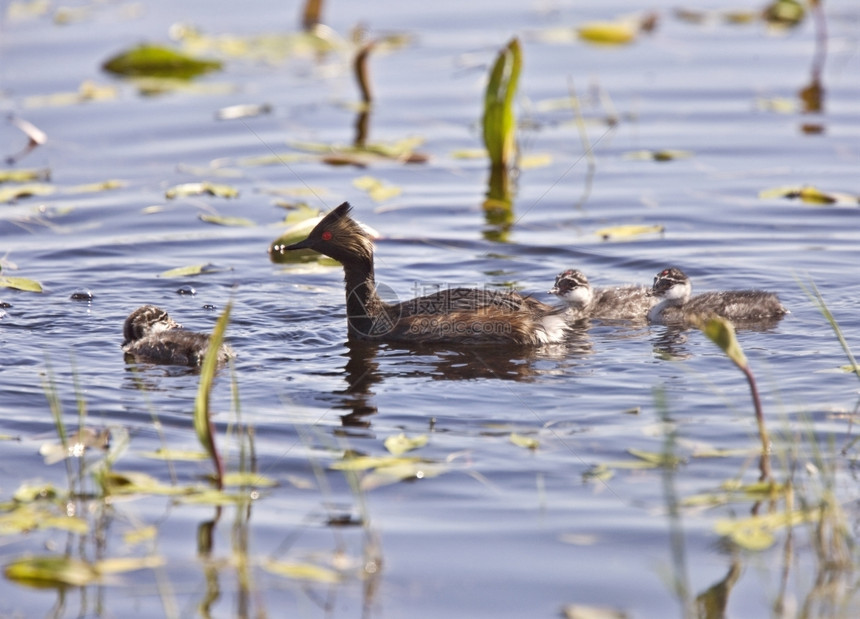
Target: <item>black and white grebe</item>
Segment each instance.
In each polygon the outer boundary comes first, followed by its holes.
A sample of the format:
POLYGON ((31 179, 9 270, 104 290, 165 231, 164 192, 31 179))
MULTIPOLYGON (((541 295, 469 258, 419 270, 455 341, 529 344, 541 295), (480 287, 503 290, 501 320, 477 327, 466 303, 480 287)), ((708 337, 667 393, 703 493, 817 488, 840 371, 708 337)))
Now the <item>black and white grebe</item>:
MULTIPOLYGON (((127 357, 136 362, 145 363, 196 366, 201 365, 209 346, 209 338, 207 334, 193 332, 185 329, 171 318, 165 310, 152 305, 146 305, 138 308, 129 315, 124 324, 124 341, 121 347, 127 357)), ((222 345, 219 351, 218 362, 224 362, 235 355, 228 345, 222 345)))
POLYGON ((556 277, 555 284, 549 291, 568 303, 568 318, 574 320, 589 318, 608 320, 645 320, 650 309, 656 304, 657 300, 645 286, 624 286, 597 288, 592 288, 586 276, 580 270, 570 269, 561 273, 556 277))
POLYGON ((386 303, 378 294, 374 274, 373 244, 369 236, 350 215, 351 206, 346 201, 325 216, 303 241, 287 246, 284 250, 311 249, 341 262, 344 268, 348 335, 355 339, 436 344, 500 344, 537 345, 561 341, 567 329, 563 311, 513 291, 459 288, 449 289, 399 303, 386 303))
POLYGON ((689 323, 699 318, 715 315, 731 320, 742 321, 755 321, 779 318, 788 313, 776 294, 758 290, 744 290, 717 292, 707 292, 691 297, 692 287, 690 280, 680 269, 672 267, 663 270, 655 276, 651 292, 659 302, 648 312, 648 317, 651 322, 659 324, 680 324, 689 323))

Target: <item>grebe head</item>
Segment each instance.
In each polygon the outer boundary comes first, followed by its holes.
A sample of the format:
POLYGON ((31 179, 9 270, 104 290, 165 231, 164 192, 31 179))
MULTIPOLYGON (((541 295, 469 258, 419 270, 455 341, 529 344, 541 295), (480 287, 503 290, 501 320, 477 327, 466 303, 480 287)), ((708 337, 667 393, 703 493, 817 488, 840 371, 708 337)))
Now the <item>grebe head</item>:
POLYGON ((571 307, 578 308, 584 308, 590 305, 593 299, 593 292, 586 276, 580 270, 570 269, 559 274, 556 278, 554 286, 548 292, 556 295, 568 303, 571 307))
POLYGON ((672 267, 663 270, 655 276, 651 294, 662 300, 679 303, 684 303, 689 299, 692 292, 692 287, 689 278, 678 268, 672 267))
POLYGON ((162 309, 152 305, 144 305, 132 312, 125 321, 123 330, 124 338, 123 346, 140 339, 148 335, 176 328, 181 328, 181 325, 170 318, 167 312, 162 309))
POLYGON ((354 220, 349 215, 352 208, 348 202, 344 202, 329 213, 315 226, 306 239, 283 248, 285 250, 311 249, 345 264, 360 262, 371 261, 373 256, 373 247, 370 235, 354 220))

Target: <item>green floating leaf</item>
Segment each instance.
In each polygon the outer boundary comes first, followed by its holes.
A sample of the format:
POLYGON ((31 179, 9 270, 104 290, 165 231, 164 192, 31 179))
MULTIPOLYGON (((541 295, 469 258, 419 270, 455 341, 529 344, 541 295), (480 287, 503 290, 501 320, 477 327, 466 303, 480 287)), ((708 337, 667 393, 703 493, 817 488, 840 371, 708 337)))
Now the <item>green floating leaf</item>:
POLYGON ((356 471, 396 466, 406 464, 413 464, 421 460, 416 457, 376 456, 357 456, 355 457, 348 457, 342 460, 330 464, 330 468, 335 470, 356 471))
POLYGON ((140 528, 129 531, 123 534, 123 541, 128 545, 132 546, 157 538, 158 528, 154 526, 145 526, 140 528))
POLYGON ((184 277, 202 274, 213 271, 213 266, 210 262, 205 264, 202 264, 179 267, 162 272, 159 276, 167 278, 184 277))
POLYGON ((363 176, 353 180, 353 185, 357 188, 366 191, 375 202, 382 202, 398 196, 402 193, 402 189, 398 187, 387 185, 379 179, 369 176, 363 176))
POLYGON ((242 486, 265 487, 273 487, 278 484, 275 480, 259 473, 247 472, 234 472, 225 474, 223 481, 225 486, 242 486))
POLYGON ((13 495, 13 499, 18 502, 26 503, 38 500, 50 499, 65 496, 65 493, 54 486, 49 484, 25 484, 18 487, 13 495))
POLYGON ((122 188, 128 184, 125 181, 113 179, 105 181, 74 186, 66 189, 66 193, 94 193, 122 188))
POLYGON ((394 436, 390 436, 384 440, 384 447, 394 456, 399 456, 409 451, 425 446, 428 441, 427 435, 421 435, 414 437, 407 437, 404 433, 394 436))
POLYGON ((185 504, 214 505, 212 506, 241 505, 248 503, 251 499, 250 495, 246 493, 231 493, 221 490, 211 489, 207 489, 202 491, 196 492, 181 497, 177 500, 185 504))
POLYGON ((154 478, 144 473, 131 471, 127 472, 109 471, 103 475, 101 480, 106 491, 110 494, 120 494, 124 495, 137 494, 148 494, 174 496, 187 494, 196 490, 192 488, 165 485, 154 478))
POLYGON ((155 45, 144 44, 110 58, 102 65, 104 70, 117 74, 127 76, 146 76, 168 78, 189 79, 205 73, 221 69, 223 64, 219 61, 196 58, 169 48, 155 45))
POLYGON ((715 343, 739 368, 743 369, 748 366, 747 360, 736 338, 733 324, 728 320, 719 316, 715 316, 708 319, 701 328, 705 335, 715 343))
POLYGON ((604 464, 598 464, 590 468, 582 474, 583 481, 607 481, 613 477, 615 473, 612 469, 604 464))
POLYGON ((211 223, 218 225, 233 227, 250 227, 256 225, 253 221, 245 218, 232 216, 225 216, 210 214, 200 214, 199 219, 204 222, 211 223))
POLYGON ((36 183, 20 185, 0 189, 0 203, 11 202, 24 198, 50 195, 56 192, 56 187, 51 185, 36 183))
POLYGON ((834 204, 853 205, 860 203, 860 197, 849 194, 834 192, 825 192, 813 186, 784 186, 762 190, 759 194, 759 199, 772 199, 779 198, 798 199, 805 203, 817 205, 830 205, 834 204))
POLYGON ((339 573, 333 570, 319 566, 307 563, 266 560, 261 564, 262 568, 274 574, 292 579, 327 584, 335 584, 341 582, 341 577, 339 573))
POLYGON ((634 237, 646 234, 658 234, 665 231, 665 227, 661 225, 622 225, 618 226, 602 228, 595 231, 595 234, 605 240, 615 240, 634 237))
POLYGON ((228 185, 211 183, 207 181, 202 182, 188 183, 177 185, 169 189, 165 193, 165 197, 169 199, 174 199, 197 195, 210 195, 215 197, 232 198, 237 198, 239 194, 238 190, 233 187, 228 185))
POLYGON ((509 436, 509 441, 515 445, 532 450, 536 450, 540 445, 539 441, 535 438, 516 433, 511 433, 509 436))
POLYGON ((664 453, 650 452, 633 448, 630 448, 626 451, 648 465, 655 467, 674 467, 685 462, 684 458, 664 453))
POLYGON ((0 287, 10 288, 30 292, 36 292, 41 293, 43 290, 41 284, 37 281, 19 277, 14 277, 0 276, 0 287))
POLYGON ((513 160, 515 152, 515 134, 516 124, 513 107, 513 103, 522 66, 522 54, 519 39, 514 37, 498 55, 491 72, 485 93, 483 120, 483 139, 493 167, 499 168, 508 166, 513 160))
POLYGON ((39 529, 54 529, 81 534, 85 534, 89 532, 88 522, 80 518, 63 514, 59 516, 54 510, 56 505, 49 503, 26 502, 17 504, 7 513, 0 515, 0 535, 20 534, 39 529))
POLYGON ((816 510, 795 510, 783 513, 775 513, 733 520, 729 519, 719 520, 714 527, 716 533, 730 538, 733 542, 745 549, 755 551, 767 549, 775 542, 775 532, 785 528, 808 522, 815 522, 820 520, 821 514, 816 510))
POLYGON ((173 461, 198 461, 207 459, 209 455, 204 452, 198 451, 161 448, 155 451, 145 452, 138 453, 141 457, 153 459, 173 461))
POLYGON ((363 477, 359 485, 361 490, 368 491, 378 487, 406 480, 415 480, 432 478, 447 472, 448 467, 438 464, 421 461, 413 461, 378 467, 363 477))
POLYGON ((64 585, 79 586, 85 586, 98 580, 99 575, 92 565, 86 562, 68 557, 60 556, 31 556, 17 559, 6 565, 4 572, 7 578, 18 583, 39 587, 51 587, 64 585))
POLYGON ((598 21, 585 23, 577 29, 578 35, 582 40, 593 43, 609 45, 620 45, 627 44, 633 41, 638 33, 639 29, 638 25, 634 22, 630 21, 611 21, 599 22, 598 21))
POLYGON ((21 183, 26 183, 32 181, 46 181, 50 180, 50 170, 46 168, 41 169, 20 169, 0 170, 0 183, 12 182, 21 183))

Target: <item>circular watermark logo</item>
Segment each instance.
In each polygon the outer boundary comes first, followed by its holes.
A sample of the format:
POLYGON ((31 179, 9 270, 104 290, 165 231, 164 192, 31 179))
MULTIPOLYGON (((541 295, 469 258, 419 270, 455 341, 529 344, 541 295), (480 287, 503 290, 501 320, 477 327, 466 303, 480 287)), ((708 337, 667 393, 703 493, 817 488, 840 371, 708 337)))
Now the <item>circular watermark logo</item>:
POLYGON ((352 330, 363 337, 372 338, 383 337, 392 331, 401 317, 400 299, 392 288, 383 284, 376 284, 375 295, 364 283, 347 292, 347 319, 352 330))

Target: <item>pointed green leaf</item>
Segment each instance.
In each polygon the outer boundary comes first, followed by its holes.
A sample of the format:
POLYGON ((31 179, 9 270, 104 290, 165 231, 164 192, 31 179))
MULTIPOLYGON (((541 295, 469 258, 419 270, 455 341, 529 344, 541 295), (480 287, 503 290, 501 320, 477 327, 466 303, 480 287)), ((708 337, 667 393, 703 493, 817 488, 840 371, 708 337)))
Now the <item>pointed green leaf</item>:
POLYGON ((747 368, 747 360, 736 338, 733 324, 728 320, 719 316, 715 316, 708 319, 705 323, 702 329, 706 336, 719 346, 722 351, 740 368, 747 368))
POLYGON ((52 194, 56 191, 56 187, 46 184, 32 183, 30 184, 18 185, 0 189, 0 203, 11 202, 24 198, 36 196, 44 196, 52 194))
POLYGON ((199 219, 204 222, 211 223, 218 225, 233 227, 250 227, 255 225, 254 222, 246 218, 231 216, 225 216, 213 214, 200 214, 199 219))
POLYGON ((506 167, 512 163, 515 153, 515 134, 516 124, 513 106, 522 64, 522 53, 518 38, 513 38, 498 55, 490 74, 484 98, 483 133, 484 143, 494 167, 506 167))
POLYGON ((41 293, 43 290, 41 284, 37 281, 19 277, 14 277, 0 276, 0 287, 10 288, 24 291, 41 293))
POLYGON ((167 78, 189 79, 198 75, 221 69, 222 65, 221 61, 199 59, 169 48, 153 45, 144 44, 112 57, 103 64, 103 69, 110 72, 126 76, 149 76, 167 78))

